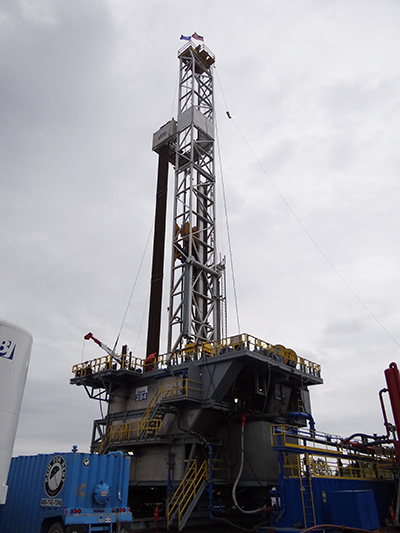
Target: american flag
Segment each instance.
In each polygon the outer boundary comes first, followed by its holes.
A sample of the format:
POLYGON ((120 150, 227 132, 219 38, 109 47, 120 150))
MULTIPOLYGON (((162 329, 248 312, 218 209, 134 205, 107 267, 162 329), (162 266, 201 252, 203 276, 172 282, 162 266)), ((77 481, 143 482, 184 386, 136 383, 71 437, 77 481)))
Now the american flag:
POLYGON ((193 33, 192 37, 197 40, 204 41, 204 40, 203 36, 198 35, 196 32, 194 33, 193 33))

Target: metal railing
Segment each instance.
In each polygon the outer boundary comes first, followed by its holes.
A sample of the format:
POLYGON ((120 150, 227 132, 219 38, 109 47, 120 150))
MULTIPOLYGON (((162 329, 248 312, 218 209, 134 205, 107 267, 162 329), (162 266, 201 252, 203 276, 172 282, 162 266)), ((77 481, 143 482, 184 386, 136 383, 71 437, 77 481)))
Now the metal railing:
POLYGON ((79 377, 88 376, 101 371, 110 370, 122 370, 124 369, 142 373, 144 366, 144 362, 141 358, 134 357, 130 354, 124 354, 119 356, 111 355, 104 356, 88 361, 73 365, 72 372, 75 378, 79 377))
POLYGON ((185 378, 174 380, 165 382, 157 389, 145 411, 138 425, 138 437, 144 432, 146 437, 150 432, 156 436, 161 425, 162 419, 165 413, 160 416, 158 413, 159 408, 162 407, 162 400, 174 398, 188 398, 194 393, 201 395, 201 382, 185 378))
POLYGON ((307 359, 298 356, 294 350, 288 349, 280 345, 273 345, 249 334, 241 334, 219 340, 206 343, 196 347, 193 343, 188 343, 183 349, 177 350, 171 354, 165 354, 159 357, 157 362, 160 367, 167 367, 170 365, 178 365, 188 361, 193 361, 201 359, 205 357, 216 357, 239 351, 245 349, 294 368, 308 375, 321 376, 321 366, 307 359))
POLYGON ((165 382, 158 388, 150 401, 141 418, 130 422, 122 423, 110 426, 104 435, 99 446, 99 453, 104 453, 105 446, 115 443, 137 441, 140 437, 157 436, 158 432, 161 427, 166 411, 160 412, 159 408, 165 407, 161 402, 168 398, 189 398, 194 395, 201 396, 202 389, 199 381, 183 378, 184 379, 173 380, 165 382))
POLYGON ((273 345, 251 335, 247 334, 242 334, 215 341, 207 342, 197 346, 193 343, 187 343, 185 347, 174 352, 156 356, 150 361, 137 358, 129 354, 119 356, 111 355, 76 364, 71 368, 75 378, 87 376, 106 370, 128 370, 140 373, 160 369, 167 369, 172 365, 178 365, 208 357, 218 357, 246 349, 269 359, 288 366, 307 375, 321 377, 321 365, 299 356, 292 350, 279 345, 273 345))
POLYGON ((203 43, 199 44, 200 43, 194 43, 191 41, 187 41, 178 51, 178 57, 179 57, 190 48, 196 53, 201 55, 201 53, 206 53, 206 55, 210 57, 211 64, 215 62, 215 56, 213 52, 203 43))
POLYGON ((332 453, 343 454, 344 440, 339 436, 325 433, 303 427, 292 426, 284 424, 273 424, 271 427, 271 437, 272 445, 276 447, 278 446, 313 451, 319 450, 324 451, 328 451, 332 453))
POLYGON ((393 479, 394 456, 391 449, 380 446, 363 448, 358 446, 358 442, 350 442, 337 436, 304 428, 285 425, 271 425, 271 432, 272 447, 276 449, 283 449, 287 452, 284 456, 283 469, 284 476, 297 478, 306 475, 306 469, 311 477, 315 477, 363 479, 393 479), (299 463, 296 458, 303 458, 299 463))
POLYGON ((106 452, 108 446, 116 442, 121 442, 130 439, 131 425, 130 423, 122 423, 124 424, 113 425, 108 428, 101 441, 99 445, 98 452, 100 455, 106 452))
POLYGON ((284 455, 283 470, 284 477, 291 478, 301 478, 306 476, 306 470, 308 470, 308 475, 313 478, 360 479, 368 480, 379 479, 390 480, 394 479, 393 469, 391 463, 383 462, 377 458, 373 461, 363 461, 358 457, 352 458, 348 456, 342 456, 337 458, 311 454, 305 454, 293 455, 284 455))
POLYGON ((185 476, 174 493, 169 503, 167 511, 167 525, 169 525, 173 516, 177 513, 178 517, 178 524, 180 524, 183 516, 190 503, 195 499, 198 490, 202 481, 209 480, 209 472, 208 461, 204 460, 200 467, 197 466, 197 460, 193 459, 191 464, 185 476))

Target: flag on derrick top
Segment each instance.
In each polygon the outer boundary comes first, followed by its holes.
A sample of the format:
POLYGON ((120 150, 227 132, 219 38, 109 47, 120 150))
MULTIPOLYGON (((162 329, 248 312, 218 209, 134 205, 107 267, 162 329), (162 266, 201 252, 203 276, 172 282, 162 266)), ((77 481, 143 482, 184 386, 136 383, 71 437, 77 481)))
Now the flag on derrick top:
POLYGON ((181 35, 180 40, 185 40, 189 41, 191 40, 191 36, 187 36, 181 35))
POLYGON ((194 33, 193 33, 192 37, 197 40, 204 41, 204 40, 203 36, 198 35, 196 32, 194 33))

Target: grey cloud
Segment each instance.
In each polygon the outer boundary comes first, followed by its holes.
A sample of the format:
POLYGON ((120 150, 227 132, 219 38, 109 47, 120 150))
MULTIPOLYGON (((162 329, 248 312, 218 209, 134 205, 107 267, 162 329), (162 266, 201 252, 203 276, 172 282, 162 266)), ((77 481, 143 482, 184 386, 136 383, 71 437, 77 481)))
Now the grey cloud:
MULTIPOLYGON (((102 355, 98 347, 82 341, 89 329, 108 345, 115 342, 153 220, 157 159, 151 151, 152 133, 176 112, 177 52, 181 33, 198 31, 216 55, 219 82, 215 82, 218 124, 242 330, 271 342, 285 345, 321 364, 326 383, 312 394, 317 427, 328 432, 349 433, 359 422, 365 405, 369 407, 371 430, 379 431, 381 420, 375 409, 375 390, 381 386, 383 368, 398 354, 396 345, 354 298, 294 218, 259 166, 259 161, 321 249, 388 328, 399 339, 398 305, 394 288, 399 284, 398 212, 399 128, 397 61, 400 14, 397 3, 372 3, 367 11, 362 3, 308 1, 305 9, 294 0, 264 4, 251 9, 240 1, 206 2, 204 12, 180 0, 166 2, 46 1, 2 3, 0 20, 0 136, 0 242, 1 246, 0 313, 7 320, 17 322, 33 332, 34 346, 17 443, 16 453, 49 452, 89 444, 92 419, 98 416, 98 405, 68 383, 73 363, 102 355), (235 123, 225 116, 225 97, 235 123), (350 395, 361 389, 357 403, 350 395), (241 135, 256 153, 256 161, 241 135)), ((141 355, 146 324, 145 312, 150 272, 149 249, 120 340, 141 355)), ((229 255, 222 203, 222 190, 217 191, 221 252, 229 255)), ((236 333, 231 271, 228 271, 229 333, 236 333)))

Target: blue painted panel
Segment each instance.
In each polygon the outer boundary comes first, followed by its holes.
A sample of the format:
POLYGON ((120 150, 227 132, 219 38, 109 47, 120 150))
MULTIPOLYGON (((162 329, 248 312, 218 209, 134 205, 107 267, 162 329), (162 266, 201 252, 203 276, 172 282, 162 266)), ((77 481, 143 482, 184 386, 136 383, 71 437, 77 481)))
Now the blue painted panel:
MULTIPOLYGON (((370 491, 373 495, 376 511, 367 522, 375 525, 378 516, 378 526, 374 526, 373 529, 383 525, 388 517, 388 506, 396 495, 394 482, 382 480, 363 480, 336 478, 312 478, 312 487, 316 524, 333 524, 340 518, 336 515, 332 516, 332 511, 330 503, 332 493, 339 492, 370 491)), ((280 480, 279 486, 281 509, 277 516, 279 520, 275 522, 276 527, 283 528, 304 527, 303 507, 299 480, 292 478, 284 478, 280 480)), ((338 525, 344 524, 342 519, 338 525)), ((370 527, 361 527, 365 529, 371 529, 370 527)), ((354 502, 348 504, 353 507, 354 502)))
POLYGON ((343 525, 347 527, 352 527, 369 530, 378 529, 380 525, 373 490, 361 491, 347 491, 334 491, 329 494, 329 507, 333 524, 343 525))
POLYGON ((5 533, 14 533, 19 530, 28 533, 39 533, 42 521, 57 517, 65 523, 100 523, 115 522, 117 515, 120 521, 131 521, 131 513, 127 511, 127 502, 129 478, 129 458, 119 453, 104 455, 77 453, 56 454, 29 456, 22 456, 12 459, 8 480, 8 493, 6 503, 0 511, 0 532, 5 533))
POLYGON ((316 510, 317 523, 332 523, 333 520, 329 506, 330 494, 336 491, 373 491, 377 510, 379 523, 383 525, 388 517, 388 507, 395 495, 395 485, 393 481, 379 480, 348 479, 338 478, 317 478, 313 480, 313 491, 316 510))

